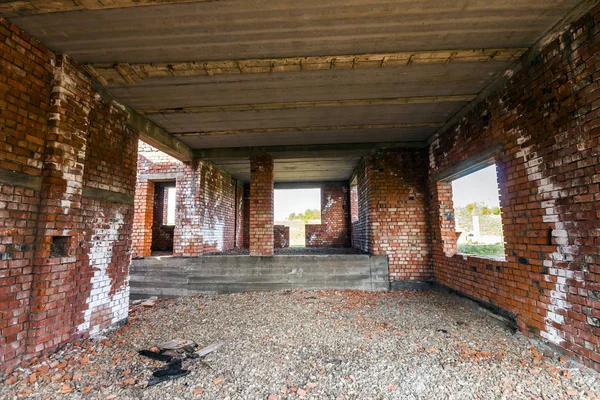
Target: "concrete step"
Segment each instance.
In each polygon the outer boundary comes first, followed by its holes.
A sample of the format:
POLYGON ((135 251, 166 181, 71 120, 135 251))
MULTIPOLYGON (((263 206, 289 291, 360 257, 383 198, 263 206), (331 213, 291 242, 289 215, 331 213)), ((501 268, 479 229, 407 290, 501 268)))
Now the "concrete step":
POLYGON ((140 298, 150 296, 164 296, 169 297, 205 293, 225 293, 294 289, 316 290, 335 289, 389 290, 387 256, 353 255, 285 255, 268 257, 234 256, 209 256, 189 258, 169 257, 151 257, 133 260, 130 271, 130 282, 132 298, 140 298))

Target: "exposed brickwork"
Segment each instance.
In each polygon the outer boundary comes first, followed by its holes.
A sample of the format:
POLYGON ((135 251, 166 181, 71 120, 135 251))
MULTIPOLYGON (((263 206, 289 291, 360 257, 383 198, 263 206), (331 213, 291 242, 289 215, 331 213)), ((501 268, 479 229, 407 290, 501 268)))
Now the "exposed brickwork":
POLYGON ((372 232, 370 228, 370 215, 369 211, 371 206, 371 181, 370 177, 371 173, 372 156, 367 156, 360 161, 355 171, 356 184, 355 187, 357 202, 356 200, 357 207, 356 220, 352 220, 352 247, 359 249, 365 252, 370 252, 370 240, 372 232))
POLYGON ((408 150, 380 151, 364 158, 357 171, 358 221, 354 223, 353 241, 356 247, 374 254, 388 254, 390 280, 430 280, 433 275, 430 246, 430 232, 428 220, 428 209, 426 191, 427 172, 426 151, 408 150))
POLYGON ((274 248, 288 248, 290 243, 290 236, 289 227, 284 225, 274 225, 274 248))
POLYGON ((152 235, 152 229, 154 202, 154 192, 155 186, 154 182, 146 180, 142 182, 138 180, 136 184, 136 189, 134 202, 135 207, 132 242, 132 253, 133 257, 147 257, 151 255, 152 235))
POLYGON ((31 176, 41 177, 39 189, 0 184, 0 312, 0 367, 14 363, 22 357, 49 351, 75 337, 94 332, 126 317, 128 309, 128 274, 132 211, 132 205, 102 202, 83 197, 83 188, 88 187, 133 195, 136 163, 137 134, 127 129, 125 122, 127 116, 119 106, 103 100, 91 90, 91 80, 78 65, 65 56, 57 57, 15 26, 0 18, 0 168, 21 172, 31 176))
MULTIPOLYGON (((53 72, 54 56, 43 46, 0 17, 0 168, 16 171, 39 177, 42 173, 45 139, 48 128, 47 122, 53 72)), ((31 263, 36 239, 36 230, 41 192, 30 188, 0 184, 0 367, 26 354, 28 318, 33 267, 31 263)))
POLYGON ((250 224, 249 220, 250 216, 250 184, 243 184, 243 217, 242 244, 239 248, 249 248, 250 238, 250 224))
MULTIPOLYGON (((165 229, 159 224, 153 224, 155 208, 155 182, 144 178, 147 174, 163 174, 168 173, 182 176, 188 167, 183 163, 151 146, 140 141, 138 145, 137 171, 138 177, 136 181, 134 225, 133 232, 133 257, 146 257, 151 255, 153 240, 157 245, 158 250, 166 248, 173 250, 173 245, 164 246, 159 238, 175 238, 175 233, 180 227, 177 223, 177 214, 176 218, 176 226, 165 229)), ((179 192, 181 183, 176 179, 176 187, 179 192)), ((166 213, 161 213, 157 218, 164 219, 166 213)), ((161 203, 159 209, 165 205, 161 203)))
POLYGON ((321 224, 309 224, 305 225, 305 247, 311 247, 331 248, 342 247, 351 247, 350 203, 349 185, 345 184, 329 184, 321 187, 321 224))
POLYGON ((177 218, 174 242, 174 255, 181 256, 197 256, 209 253, 220 252, 233 248, 235 243, 236 193, 236 181, 229 175, 211 163, 206 161, 195 160, 185 171, 184 177, 178 183, 177 199, 178 203, 176 220, 177 218))
POLYGON ((245 224, 246 223, 245 212, 244 186, 242 182, 237 181, 236 184, 236 216, 235 220, 236 222, 235 241, 236 239, 235 248, 244 248, 245 246, 244 238, 245 224))
POLYGON ((272 256, 274 246, 273 231, 274 219, 274 191, 273 168, 273 158, 268 155, 251 157, 250 205, 249 220, 249 243, 250 255, 265 256, 272 256))
POLYGON ((207 161, 197 160, 190 164, 183 163, 148 145, 140 142, 140 151, 138 159, 138 175, 136 191, 136 205, 134 233, 134 256, 149 256, 152 249, 161 250, 165 248, 161 245, 171 240, 168 236, 173 230, 173 255, 178 256, 200 256, 205 254, 225 251, 234 248, 237 241, 243 243, 242 235, 244 228, 243 185, 213 164, 207 161), (176 177, 176 204, 175 226, 169 227, 162 224, 164 217, 162 210, 166 204, 163 194, 154 195, 156 182, 146 180, 149 174, 169 174, 176 177), (154 225, 153 246, 148 245, 148 231, 152 231, 154 225), (152 217, 153 209, 157 214, 152 217), (153 224, 153 220, 162 222, 153 224))
POLYGON ((600 371, 600 242, 598 238, 600 189, 600 93, 598 89, 600 44, 599 30, 600 8, 596 8, 546 46, 530 67, 514 72, 498 93, 489 97, 456 125, 442 133, 430 146, 430 173, 436 173, 497 143, 503 144, 503 149, 497 157, 498 174, 506 250, 506 262, 490 261, 474 257, 446 254, 452 251, 452 240, 443 239, 451 230, 447 187, 430 184, 435 239, 433 249, 436 280, 461 292, 515 313, 519 327, 523 330, 540 336, 600 371))

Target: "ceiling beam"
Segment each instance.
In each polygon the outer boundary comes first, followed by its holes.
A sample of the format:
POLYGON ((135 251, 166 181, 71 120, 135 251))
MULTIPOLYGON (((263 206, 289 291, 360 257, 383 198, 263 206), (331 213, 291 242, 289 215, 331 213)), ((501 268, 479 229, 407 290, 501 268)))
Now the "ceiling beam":
POLYGON ((492 80, 470 103, 466 105, 441 127, 440 127, 436 133, 429 138, 428 143, 432 143, 447 131, 455 126, 460 120, 466 116, 478 105, 488 98, 498 93, 507 81, 516 74, 527 68, 537 61, 537 56, 542 53, 543 49, 550 43, 570 28, 572 24, 586 14, 600 3, 600 0, 582 0, 559 21, 541 38, 536 41, 527 51, 523 52, 522 57, 517 58, 507 70, 492 80))
POLYGON ((218 0, 51 0, 6 0, 0 3, 0 16, 9 18, 14 17, 36 15, 70 11, 97 10, 143 6, 183 3, 190 3, 194 2, 201 3, 214 1, 218 0))
POLYGON ((383 143, 360 143, 338 144, 304 145, 273 146, 253 147, 240 147, 224 148, 202 149, 192 150, 194 157, 213 161, 221 159, 247 159, 253 156, 268 154, 272 155, 276 159, 312 158, 310 159, 329 157, 333 157, 341 155, 348 157, 354 156, 359 158, 371 151, 382 149, 399 148, 423 148, 427 145, 423 142, 387 142, 383 143))
POLYGON ((240 112, 270 110, 283 110, 303 108, 334 107, 375 105, 395 105, 418 104, 426 104, 446 102, 471 102, 477 95, 449 95, 444 96, 405 97, 385 98, 356 99, 338 100, 312 101, 279 102, 269 103, 242 104, 209 106, 201 106, 165 109, 149 109, 137 110, 137 112, 143 115, 160 114, 176 114, 226 112, 240 112))
POLYGON ((208 60, 203 61, 146 63, 88 64, 88 68, 94 75, 103 77, 105 81, 123 84, 131 84, 154 78, 201 76, 284 72, 341 69, 378 68, 424 64, 444 64, 460 62, 470 62, 513 61, 519 59, 527 48, 491 48, 487 49, 446 50, 364 54, 335 55, 254 59, 208 60))
POLYGON ((191 162, 193 158, 192 152, 187 145, 146 118, 127 107, 125 107, 129 115, 127 123, 136 131, 140 132, 140 140, 169 155, 183 162, 191 162))
POLYGON ((314 126, 304 127, 259 128, 230 130, 210 131, 187 132, 181 133, 173 133, 174 136, 182 137, 195 136, 210 136, 233 135, 260 133, 276 133, 299 132, 332 131, 364 130, 373 129, 413 128, 438 128, 444 125, 444 122, 435 122, 433 123, 405 123, 383 124, 355 125, 314 126))

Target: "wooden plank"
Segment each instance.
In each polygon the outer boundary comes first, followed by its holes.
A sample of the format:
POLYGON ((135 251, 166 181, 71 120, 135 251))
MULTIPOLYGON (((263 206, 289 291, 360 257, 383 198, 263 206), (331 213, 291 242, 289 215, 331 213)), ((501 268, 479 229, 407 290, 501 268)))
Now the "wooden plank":
POLYGON ((270 103, 241 104, 229 105, 203 106, 163 109, 155 109, 135 110, 142 115, 161 114, 211 113, 212 112, 224 112, 237 111, 242 112, 268 110, 283 110, 303 108, 352 106, 385 105, 429 104, 433 103, 450 102, 468 102, 474 99, 477 95, 449 95, 445 96, 431 96, 409 97, 381 98, 337 100, 313 101, 278 102, 270 103))
POLYGON ((91 66, 108 81, 115 78, 115 69, 123 79, 118 83, 131 84, 154 78, 225 75, 234 74, 274 73, 281 72, 338 69, 385 68, 389 67, 426 64, 442 64, 468 62, 483 63, 495 61, 511 61, 519 59, 525 52, 527 48, 492 48, 486 49, 444 50, 366 54, 271 58, 263 59, 243 59, 179 62, 96 64, 91 66), (122 71, 127 71, 124 77, 122 71))
POLYGON ((6 18, 54 13, 60 12, 122 8, 168 4, 199 2, 209 2, 218 0, 11 0, 5 0, 0 3, 0 15, 6 18))
POLYGON ((379 129, 402 128, 408 128, 431 127, 435 128, 443 126, 445 122, 435 122, 433 123, 405 123, 383 124, 351 125, 317 126, 291 127, 271 128, 258 128, 215 131, 206 131, 192 132, 176 133, 172 134, 179 137, 194 136, 208 136, 235 135, 259 133, 275 133, 298 132, 331 131, 358 130, 379 129))

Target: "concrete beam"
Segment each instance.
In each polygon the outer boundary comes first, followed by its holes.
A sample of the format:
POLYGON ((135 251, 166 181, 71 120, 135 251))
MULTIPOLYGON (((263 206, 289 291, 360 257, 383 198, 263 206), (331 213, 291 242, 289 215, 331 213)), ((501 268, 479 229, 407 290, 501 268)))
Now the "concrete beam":
POLYGON ((341 100, 303 101, 265 103, 203 106, 163 109, 151 109, 137 110, 137 112, 143 115, 158 114, 176 114, 199 113, 224 112, 237 111, 241 112, 267 110, 284 110, 304 108, 336 107, 345 106, 399 105, 414 104, 426 104, 446 102, 465 102, 472 101, 477 95, 448 95, 446 96, 399 97, 388 98, 351 99, 341 100))
POLYGON ((0 5, 0 16, 9 18, 14 17, 45 14, 61 12, 89 10, 98 10, 118 8, 122 8, 168 4, 198 2, 210 2, 215 0, 76 0, 78 1, 70 0, 4 0, 0 5))
POLYGON ((503 149, 503 144, 498 144, 484 150, 477 155, 457 163, 446 169, 442 172, 434 175, 432 177, 434 181, 452 181, 480 170, 494 164, 497 153, 498 155, 503 149))
POLYGON ((129 114, 128 123, 132 128, 140 133, 140 140, 173 157, 183 162, 191 162, 193 158, 192 152, 188 146, 172 135, 132 109, 125 107, 129 114))
POLYGON ((260 133, 275 133, 298 132, 312 132, 335 131, 360 130, 377 129, 404 128, 419 128, 426 127, 433 128, 442 126, 444 122, 436 122, 432 123, 405 123, 383 124, 355 125, 312 126, 268 128, 238 129, 234 130, 206 131, 192 132, 176 133, 172 134, 177 137, 194 136, 210 136, 233 135, 260 133))
POLYGON ((42 188, 42 177, 30 175, 25 173, 13 171, 8 169, 0 168, 0 184, 4 184, 12 186, 24 187, 38 191, 42 188))
POLYGON ((377 68, 426 64, 442 64, 462 62, 479 63, 516 60, 528 49, 524 48, 490 48, 484 49, 443 50, 363 54, 354 54, 256 59, 206 60, 187 62, 125 63, 110 64, 98 63, 88 65, 88 69, 95 70, 94 74, 103 77, 105 81, 120 76, 120 80, 114 83, 131 84, 141 82, 147 79, 198 76, 229 75, 319 70, 377 68))
POLYGON ((131 195, 123 193, 87 186, 83 186, 82 191, 82 197, 90 199, 95 200, 118 203, 123 204, 134 205, 134 197, 131 195))
POLYGON ((328 185, 349 185, 349 181, 314 181, 312 182, 275 182, 274 187, 276 189, 284 190, 287 189, 310 189, 321 188, 328 185))
POLYGON ((371 151, 382 149, 401 148, 423 148, 427 145, 422 142, 391 142, 387 143, 358 143, 342 144, 308 145, 274 146, 256 147, 222 148, 192 150, 194 157, 208 160, 229 159, 247 159, 253 156, 265 154, 271 155, 276 159, 313 158, 333 157, 341 155, 348 156, 354 155, 359 157, 371 151))

